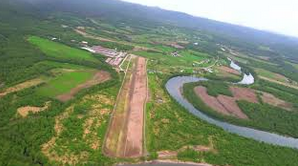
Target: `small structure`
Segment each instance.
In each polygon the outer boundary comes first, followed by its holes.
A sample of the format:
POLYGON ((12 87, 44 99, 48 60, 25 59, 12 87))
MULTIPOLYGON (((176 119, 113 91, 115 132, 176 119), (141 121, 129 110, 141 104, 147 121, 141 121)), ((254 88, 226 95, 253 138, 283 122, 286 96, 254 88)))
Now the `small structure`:
POLYGON ((174 51, 176 52, 172 52, 171 55, 174 57, 179 57, 180 56, 178 51, 174 51))
POLYGON ((86 41, 81 41, 82 44, 87 45, 89 43, 86 41))
POLYGON ((88 51, 92 53, 96 53, 96 51, 86 46, 87 47, 80 47, 83 49, 88 51))

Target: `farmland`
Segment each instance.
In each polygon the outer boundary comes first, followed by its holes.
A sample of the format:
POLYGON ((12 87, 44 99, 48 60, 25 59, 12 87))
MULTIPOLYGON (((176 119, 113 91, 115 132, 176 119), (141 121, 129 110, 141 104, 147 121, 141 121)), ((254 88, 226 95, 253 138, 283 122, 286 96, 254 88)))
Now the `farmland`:
POLYGON ((29 42, 35 45, 43 52, 47 55, 50 56, 57 58, 66 59, 81 60, 92 61, 97 61, 97 59, 93 57, 90 53, 77 49, 72 48, 49 40, 34 36, 32 36, 28 38, 28 40, 29 42))

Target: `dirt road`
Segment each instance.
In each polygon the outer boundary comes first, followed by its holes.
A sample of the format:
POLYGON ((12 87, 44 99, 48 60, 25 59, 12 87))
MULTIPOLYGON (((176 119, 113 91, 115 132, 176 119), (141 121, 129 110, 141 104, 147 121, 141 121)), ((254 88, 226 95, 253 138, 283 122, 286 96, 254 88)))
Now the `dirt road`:
POLYGON ((128 67, 124 80, 123 84, 120 90, 118 95, 116 104, 113 113, 108 132, 106 136, 104 151, 107 155, 115 157, 121 157, 126 158, 139 157, 143 156, 144 151, 143 146, 144 139, 143 135, 144 121, 144 107, 146 103, 147 97, 147 81, 146 60, 145 58, 139 57, 132 55, 131 63, 128 67))

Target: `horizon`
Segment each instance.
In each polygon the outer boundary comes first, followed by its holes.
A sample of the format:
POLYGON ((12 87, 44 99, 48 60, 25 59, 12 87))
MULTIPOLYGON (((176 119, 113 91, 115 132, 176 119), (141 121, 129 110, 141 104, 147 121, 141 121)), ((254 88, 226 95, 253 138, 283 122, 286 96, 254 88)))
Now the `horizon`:
POLYGON ((208 2, 196 0, 184 0, 183 2, 178 0, 174 0, 170 1, 166 0, 122 0, 122 1, 134 3, 152 7, 158 7, 162 9, 186 13, 193 16, 205 18, 209 19, 233 24, 252 28, 269 32, 277 34, 289 36, 293 37, 298 38, 298 10, 295 9, 295 6, 298 6, 298 1, 289 0, 279 1, 274 1, 274 2, 267 0, 260 2, 255 0, 247 1, 243 1, 227 0, 224 4, 217 0, 209 0, 208 2))

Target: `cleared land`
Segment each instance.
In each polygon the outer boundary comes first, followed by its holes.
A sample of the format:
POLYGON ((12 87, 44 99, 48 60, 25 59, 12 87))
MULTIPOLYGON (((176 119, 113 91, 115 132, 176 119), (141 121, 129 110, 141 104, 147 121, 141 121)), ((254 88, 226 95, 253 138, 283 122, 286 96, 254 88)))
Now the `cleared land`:
POLYGON ((270 78, 262 76, 260 76, 258 77, 264 80, 276 83, 282 85, 286 86, 291 88, 298 89, 298 86, 297 85, 293 85, 288 83, 283 82, 270 78))
POLYGON ((6 89, 2 92, 0 92, 0 97, 2 97, 10 93, 16 92, 24 89, 39 85, 40 84, 44 82, 42 79, 37 78, 37 79, 30 80, 19 84, 12 87, 6 89))
POLYGON ((92 87, 93 86, 106 81, 110 79, 111 77, 109 73, 105 71, 101 71, 89 68, 81 68, 78 67, 74 68, 61 68, 53 70, 51 73, 55 75, 54 79, 49 80, 46 84, 37 89, 37 93, 43 96, 45 96, 59 99, 61 101, 67 101, 73 98, 75 94, 77 94, 80 90, 92 87))
POLYGON ((76 87, 71 89, 68 93, 65 93, 61 95, 57 96, 57 97, 60 101, 64 101, 64 102, 69 100, 73 98, 80 90, 89 88, 93 86, 106 81, 110 79, 111 77, 109 73, 105 71, 97 71, 92 78, 85 82, 76 86, 76 87))
POLYGON ((289 111, 293 109, 293 105, 292 104, 285 101, 277 98, 273 95, 269 93, 264 92, 260 92, 262 93, 261 99, 262 97, 262 101, 268 104, 278 107, 282 108, 286 110, 290 110, 289 111))
MULTIPOLYGON (((232 92, 233 97, 228 96, 220 94, 217 97, 211 96, 207 93, 207 88, 203 86, 198 86, 194 88, 194 90, 197 96, 201 98, 203 102, 207 104, 208 106, 219 113, 230 116, 234 116, 243 119, 248 119, 247 115, 243 113, 243 112, 238 105, 237 102, 238 101, 242 100, 247 101, 251 103, 259 103, 258 98, 256 94, 256 90, 251 89, 232 86, 228 89, 232 92)), ((285 101, 277 98, 273 95, 269 93, 259 91, 260 94, 261 92, 261 98, 263 102, 271 105, 277 107, 282 108, 288 110, 292 110, 293 107, 292 104, 285 101)))
POLYGON ((17 109, 18 114, 22 116, 23 117, 27 117, 29 113, 33 113, 34 114, 45 110, 49 108, 47 107, 49 107, 51 102, 46 102, 44 106, 45 107, 39 107, 29 106, 21 107, 17 109))
POLYGON ((122 87, 118 95, 117 100, 112 117, 108 132, 106 138, 105 144, 104 151, 109 156, 129 158, 134 157, 138 157, 142 156, 144 151, 143 147, 144 137, 143 131, 144 119, 144 106, 146 102, 147 96, 147 80, 146 59, 141 57, 137 57, 132 55, 132 58, 127 70, 122 87))
POLYGON ((255 69, 255 70, 257 73, 259 75, 263 77, 264 77, 275 80, 281 82, 288 83, 288 79, 284 76, 280 74, 271 72, 271 71, 266 70, 262 69, 255 69))
POLYGON ((241 110, 238 106, 236 102, 237 99, 236 98, 223 95, 220 95, 217 97, 210 96, 207 92, 207 88, 206 88, 202 86, 199 86, 194 89, 196 94, 202 99, 204 103, 205 103, 210 107, 216 111, 225 115, 228 115, 237 117, 243 119, 248 119, 248 118, 241 110))
POLYGON ((51 56, 57 58, 68 59, 79 60, 90 61, 95 62, 93 61, 98 61, 91 53, 78 49, 74 48, 55 42, 49 40, 34 36, 32 36, 28 38, 28 41, 36 46, 44 53, 49 56, 51 56))
POLYGON ((231 74, 238 75, 238 76, 242 74, 238 71, 229 67, 225 66, 221 66, 217 68, 219 69, 218 70, 221 72, 223 72, 231 74))

